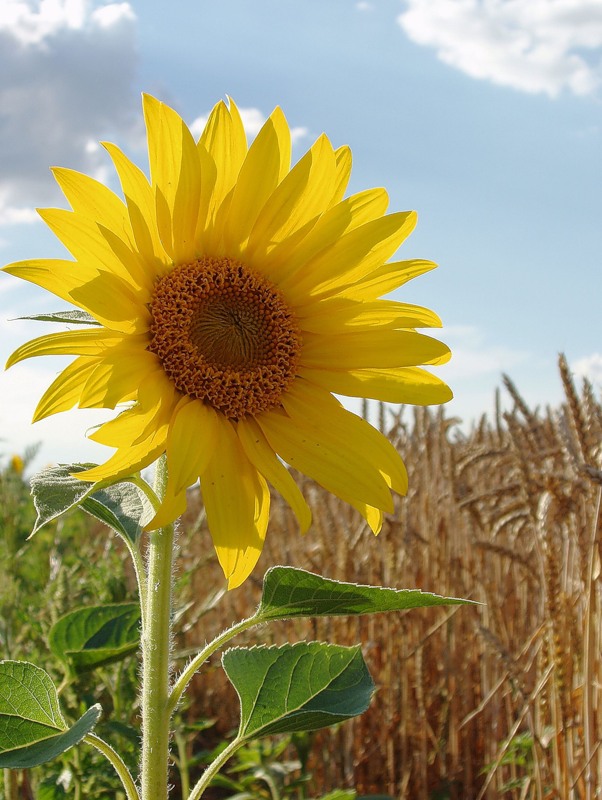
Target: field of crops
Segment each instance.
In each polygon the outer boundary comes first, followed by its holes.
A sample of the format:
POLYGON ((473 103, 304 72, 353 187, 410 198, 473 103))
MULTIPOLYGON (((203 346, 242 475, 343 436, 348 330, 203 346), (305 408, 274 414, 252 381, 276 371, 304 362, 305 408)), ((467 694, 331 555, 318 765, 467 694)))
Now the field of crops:
MULTIPOLYGON (((588 384, 576 391, 562 359, 560 365, 566 400, 560 409, 530 410, 509 380, 504 389, 514 398, 514 412, 479 422, 470 434, 460 434, 457 424, 442 412, 369 409, 404 456, 410 476, 410 490, 376 539, 357 514, 305 478, 299 479, 314 511, 314 524, 305 538, 300 536, 293 516, 276 497, 265 551, 251 581, 219 599, 222 577, 213 557, 196 490, 180 533, 178 634, 174 651, 180 658, 234 620, 249 614, 259 598, 261 573, 273 564, 286 563, 346 581, 418 589, 477 600, 476 605, 417 609, 400 614, 276 624, 260 631, 263 642, 316 638, 348 645, 360 640, 378 689, 369 712, 356 720, 316 736, 311 743, 309 798, 338 787, 355 787, 360 794, 386 794, 410 800, 468 800, 479 798, 594 798, 602 780, 602 585, 601 581, 602 525, 600 520, 602 409, 588 384)), ((123 570, 119 547, 95 522, 80 522, 69 532, 72 542, 82 535, 104 556, 92 568, 92 588, 80 589, 94 559, 88 554, 84 565, 60 547, 60 528, 41 535, 35 557, 14 529, 8 553, 21 553, 19 570, 12 556, 5 564, 15 575, 16 587, 0 594, 3 616, 0 642, 10 657, 42 657, 48 621, 90 597, 107 601, 125 598, 133 586, 131 575, 123 570), (18 578, 28 558, 44 559, 44 580, 26 602, 30 609, 44 600, 42 612, 24 633, 14 603, 24 603, 28 578, 18 578), (110 587, 102 587, 110 564, 110 587)), ((216 668, 207 682, 197 681, 185 718, 216 717, 215 731, 226 733, 237 725, 237 700, 216 668)), ((192 732, 180 746, 192 763, 203 736, 192 732)), ((114 676, 98 676, 88 693, 101 700, 114 676)), ((135 718, 136 704, 132 697, 127 712, 135 718)), ((4 519, 5 545, 11 527, 4 519)))

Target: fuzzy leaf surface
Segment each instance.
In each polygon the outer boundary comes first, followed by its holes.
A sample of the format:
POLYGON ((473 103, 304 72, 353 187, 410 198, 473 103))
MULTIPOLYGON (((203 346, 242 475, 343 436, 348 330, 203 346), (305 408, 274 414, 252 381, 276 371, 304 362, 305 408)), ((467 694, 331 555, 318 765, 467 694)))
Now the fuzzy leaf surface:
POLYGON ((96 465, 89 463, 77 463, 69 465, 62 464, 50 466, 34 475, 31 480, 31 491, 37 516, 32 535, 46 524, 80 503, 86 496, 94 491, 95 484, 85 482, 77 479, 70 474, 91 468, 96 465))
POLYGON ((81 501, 81 506, 85 511, 110 527, 123 537, 129 539, 132 543, 136 543, 142 534, 144 527, 153 517, 155 512, 147 495, 137 485, 127 482, 120 482, 103 488, 87 496, 81 501))
POLYGON ((241 718, 238 736, 246 740, 270 734, 309 731, 333 725, 363 713, 368 707, 374 686, 359 647, 346 647, 318 642, 301 642, 277 647, 234 648, 225 652, 222 658, 223 667, 239 696, 241 708, 241 718))
POLYGON ((140 635, 140 608, 138 603, 105 604, 104 605, 78 609, 67 614, 57 621, 50 630, 49 639, 50 648, 55 655, 70 666, 77 673, 89 671, 101 666, 121 660, 138 650, 140 635))
POLYGON ((151 502, 146 495, 138 486, 124 480, 109 486, 105 486, 80 480, 72 474, 94 467, 94 464, 85 464, 53 465, 34 475, 31 480, 31 490, 37 517, 32 535, 49 522, 78 505, 90 514, 111 527, 118 533, 133 542, 137 540, 145 525, 154 514, 151 502))
POLYGON ((93 706, 69 729, 60 712, 57 691, 49 675, 43 670, 28 662, 2 661, 0 665, 0 768, 28 768, 51 760, 79 742, 93 728, 101 713, 100 705, 93 706))
POLYGON ((461 604, 471 602, 462 599, 446 597, 417 590, 385 588, 335 581, 304 570, 286 566, 276 566, 267 571, 264 578, 262 598, 255 616, 259 621, 301 617, 358 615, 403 610, 420 607, 461 604))

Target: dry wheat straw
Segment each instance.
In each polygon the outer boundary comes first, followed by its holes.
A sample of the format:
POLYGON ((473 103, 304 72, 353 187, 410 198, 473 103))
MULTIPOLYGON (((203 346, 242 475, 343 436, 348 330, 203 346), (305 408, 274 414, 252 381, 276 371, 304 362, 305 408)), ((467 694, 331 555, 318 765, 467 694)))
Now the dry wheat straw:
MULTIPOLYGON (((366 417, 372 412, 403 455, 410 472, 409 496, 400 499, 378 538, 372 536, 359 516, 306 478, 295 475, 314 510, 314 525, 306 537, 299 537, 293 516, 276 495, 271 526, 260 567, 285 562, 343 580, 426 590, 481 601, 484 605, 423 609, 359 619, 328 619, 282 623, 261 629, 266 642, 313 637, 348 645, 360 640, 378 688, 371 710, 350 725, 316 735, 311 761, 315 797, 335 787, 352 786, 360 793, 387 793, 406 800, 446 797, 450 800, 593 799, 602 779, 601 578, 602 533, 596 505, 600 493, 602 412, 589 384, 579 397, 563 360, 559 364, 566 397, 564 413, 531 411, 512 382, 505 380, 516 409, 503 415, 498 400, 493 425, 484 418, 466 435, 441 413, 418 408, 409 422, 403 410, 362 407, 366 417), (517 734, 531 734, 530 762, 505 764, 517 734), (509 780, 518 784, 502 791, 509 780)), ((203 696, 192 697, 190 717, 203 711, 220 719, 219 733, 236 727, 238 704, 218 669, 203 696)), ((229 594, 203 617, 204 637, 254 609, 260 593, 258 578, 229 594)), ((205 529, 198 536, 182 537, 183 567, 212 551, 205 529)), ((192 609, 186 614, 182 647, 198 646, 192 621, 199 612, 192 609)), ((193 597, 207 595, 207 572, 192 578, 193 597)), ((208 566, 216 587, 222 584, 219 568, 213 563, 208 566)))

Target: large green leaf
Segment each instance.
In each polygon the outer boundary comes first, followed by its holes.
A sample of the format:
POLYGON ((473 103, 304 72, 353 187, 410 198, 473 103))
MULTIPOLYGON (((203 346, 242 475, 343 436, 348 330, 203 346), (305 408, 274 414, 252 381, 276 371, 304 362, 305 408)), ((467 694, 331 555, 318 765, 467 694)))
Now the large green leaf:
POLYGON ((78 310, 67 310, 59 312, 53 312, 16 318, 20 320, 26 320, 61 323, 92 325, 99 326, 100 324, 96 319, 86 312, 78 310))
POLYGON ((223 667, 239 696, 241 708, 241 720, 238 736, 242 741, 269 734, 314 730, 335 724, 363 713, 369 705, 374 685, 364 661, 359 646, 351 648, 317 642, 303 642, 276 647, 233 648, 225 652, 222 659, 223 667))
POLYGON ((81 741, 93 728, 101 713, 100 705, 94 705, 69 729, 60 711, 57 692, 49 675, 43 670, 28 662, 2 661, 0 665, 0 768, 27 768, 49 761, 81 741))
POLYGON ((355 615, 402 610, 419 607, 460 604, 471 601, 441 596, 416 590, 384 588, 336 581, 294 567, 278 566, 269 569, 264 578, 262 598, 254 619, 259 621, 300 617, 355 615))
POLYGON ((90 514, 105 523, 132 542, 136 541, 144 527, 150 520, 154 514, 151 502, 141 488, 131 482, 123 481, 109 486, 80 480, 72 474, 94 467, 94 464, 71 464, 51 466, 33 476, 31 486, 34 504, 38 515, 32 534, 36 533, 42 526, 78 505, 90 514))
POLYGON ((71 612, 59 619, 51 629, 49 636, 50 647, 54 654, 66 663, 77 673, 93 670, 100 666, 118 661, 135 652, 139 647, 140 611, 139 603, 122 603, 82 608, 71 612))

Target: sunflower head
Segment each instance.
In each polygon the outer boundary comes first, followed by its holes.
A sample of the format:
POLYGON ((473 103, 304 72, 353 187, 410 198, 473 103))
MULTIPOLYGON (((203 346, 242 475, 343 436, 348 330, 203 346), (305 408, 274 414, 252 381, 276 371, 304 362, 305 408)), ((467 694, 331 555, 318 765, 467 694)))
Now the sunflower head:
POLYGON ((37 284, 88 313, 86 328, 47 335, 24 344, 9 358, 9 365, 34 355, 76 355, 38 402, 34 420, 77 406, 121 409, 90 437, 116 450, 106 463, 76 475, 86 481, 117 481, 145 467, 166 452, 169 475, 165 497, 149 529, 167 525, 185 510, 187 489, 199 479, 212 538, 230 589, 250 574, 260 554, 268 525, 271 485, 290 503, 303 531, 312 523, 309 508, 285 464, 295 467, 356 508, 377 534, 385 512, 393 512, 392 492, 405 493, 408 481, 402 460, 389 440, 337 401, 334 394, 396 403, 435 404, 451 399, 449 387, 422 367, 444 363, 450 357, 447 346, 415 329, 440 326, 438 315, 423 307, 381 298, 436 265, 424 260, 389 261, 416 223, 415 212, 387 213, 388 197, 382 188, 345 196, 352 163, 348 147, 334 148, 324 134, 291 169, 291 133, 281 110, 276 108, 249 147, 236 104, 217 103, 198 142, 175 111, 148 95, 142 99, 148 139, 150 179, 113 144, 105 144, 121 183, 123 200, 91 177, 66 169, 53 170, 72 210, 46 209, 39 212, 73 258, 18 262, 4 270, 37 284))

